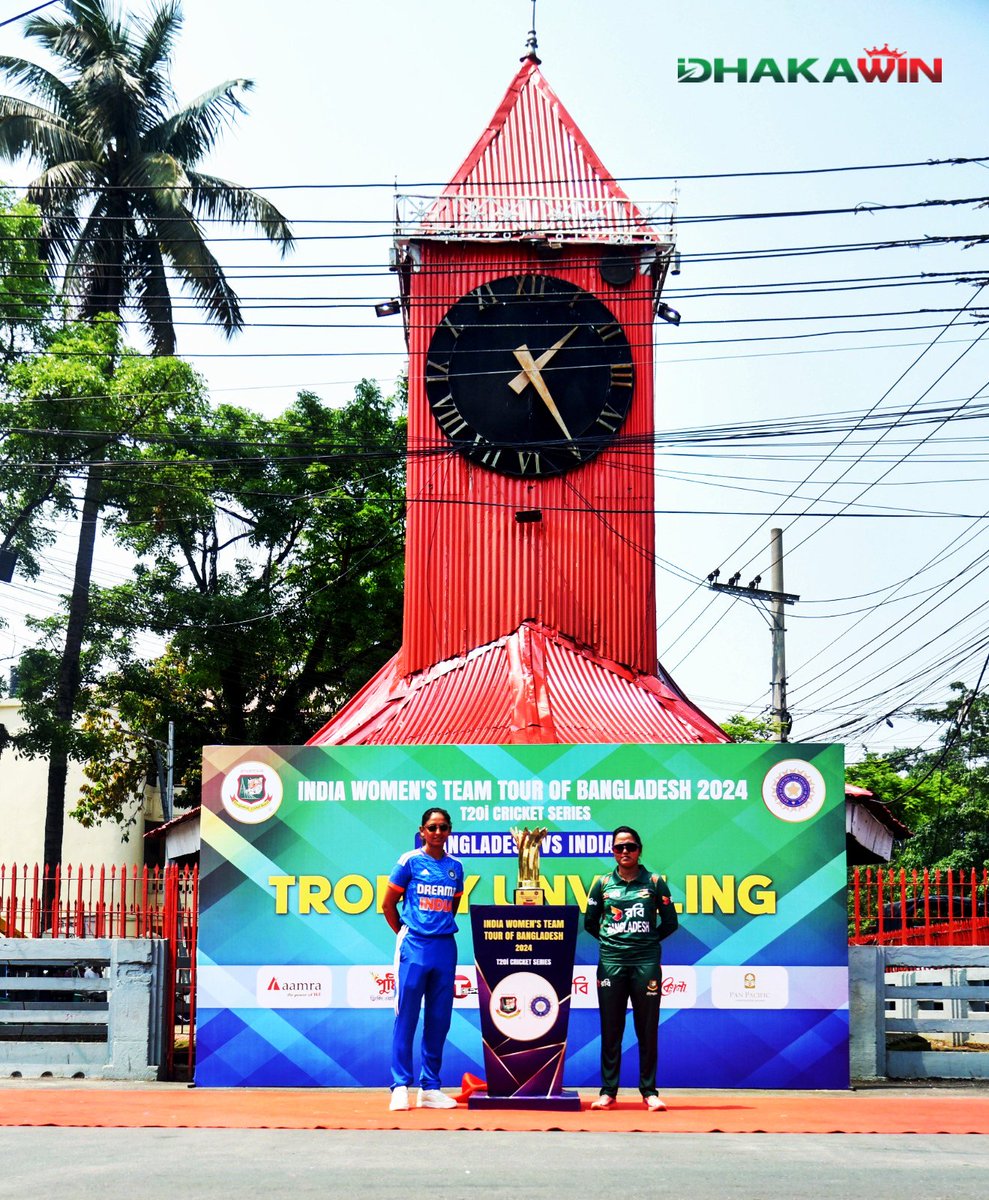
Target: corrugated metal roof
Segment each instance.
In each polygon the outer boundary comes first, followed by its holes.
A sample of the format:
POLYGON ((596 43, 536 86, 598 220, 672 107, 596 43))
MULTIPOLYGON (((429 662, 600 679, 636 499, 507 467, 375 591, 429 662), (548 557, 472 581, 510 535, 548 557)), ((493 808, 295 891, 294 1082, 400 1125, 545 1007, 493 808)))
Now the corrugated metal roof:
POLYGON ((711 743, 731 741, 727 735, 662 676, 641 674, 604 658, 559 632, 533 622, 525 622, 510 635, 409 676, 400 675, 399 655, 392 659, 345 708, 311 739, 309 744, 520 744, 600 742, 711 743))
MULTIPOLYGON (((411 237, 478 238, 511 236, 597 243, 665 242, 669 240, 631 200, 606 169, 539 70, 535 60, 525 59, 490 123, 439 198, 400 197, 404 233, 411 237)), ((672 219, 672 204, 667 203, 662 218, 672 219)))

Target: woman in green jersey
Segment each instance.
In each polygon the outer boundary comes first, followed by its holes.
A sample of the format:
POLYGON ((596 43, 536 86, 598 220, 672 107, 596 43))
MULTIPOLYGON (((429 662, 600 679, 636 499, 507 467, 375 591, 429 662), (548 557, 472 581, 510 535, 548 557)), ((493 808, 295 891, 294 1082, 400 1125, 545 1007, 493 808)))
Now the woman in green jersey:
POLYGON ((662 978, 660 945, 678 926, 678 918, 665 880, 641 866, 642 841, 635 829, 621 825, 612 832, 615 870, 595 880, 589 892, 584 927, 600 944, 597 986, 601 1027, 601 1096, 590 1107, 601 1110, 616 1105, 627 1004, 630 998, 639 1051, 639 1089, 646 1107, 656 1112, 666 1109, 656 1090, 657 1047, 662 978))

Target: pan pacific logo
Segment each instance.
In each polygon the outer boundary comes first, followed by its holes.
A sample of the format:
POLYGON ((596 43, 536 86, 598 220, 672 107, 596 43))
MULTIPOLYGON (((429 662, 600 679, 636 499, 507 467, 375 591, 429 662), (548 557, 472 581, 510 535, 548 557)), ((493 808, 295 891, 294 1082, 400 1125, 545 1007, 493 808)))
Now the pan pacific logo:
POLYGON ((818 769, 804 760, 792 759, 777 763, 767 773, 762 784, 762 794, 764 802, 771 813, 782 820, 793 823, 807 821, 820 811, 826 798, 826 785, 823 777, 818 769))
POLYGON ((930 63, 922 58, 913 56, 884 42, 883 46, 863 47, 861 55, 854 58, 838 57, 827 59, 816 57, 740 57, 736 59, 689 57, 678 58, 677 83, 760 83, 767 80, 777 84, 810 83, 833 83, 838 80, 850 83, 919 83, 922 79, 940 85, 943 73, 941 57, 934 57, 930 63))
POLYGON ((249 761, 238 764, 226 775, 221 786, 221 800, 224 810, 237 822, 247 824, 259 824, 271 818, 279 808, 283 798, 283 787, 278 774, 271 765, 259 762, 249 761))
POLYGON ((761 967, 756 970, 738 966, 717 966, 712 969, 711 980, 711 1003, 714 1008, 725 1008, 786 1009, 789 1004, 789 976, 786 968, 773 966, 761 967))

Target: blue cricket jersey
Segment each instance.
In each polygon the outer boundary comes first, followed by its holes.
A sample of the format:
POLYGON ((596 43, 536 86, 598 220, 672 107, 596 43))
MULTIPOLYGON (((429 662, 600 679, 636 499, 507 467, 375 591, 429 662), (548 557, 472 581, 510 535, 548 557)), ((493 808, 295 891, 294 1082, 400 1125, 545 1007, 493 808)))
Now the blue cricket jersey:
POLYGON ((462 894, 464 887, 463 867, 459 860, 447 855, 437 861, 420 848, 403 854, 389 878, 390 884, 403 891, 402 920, 410 932, 426 936, 453 935, 457 930, 454 913, 457 898, 462 894))

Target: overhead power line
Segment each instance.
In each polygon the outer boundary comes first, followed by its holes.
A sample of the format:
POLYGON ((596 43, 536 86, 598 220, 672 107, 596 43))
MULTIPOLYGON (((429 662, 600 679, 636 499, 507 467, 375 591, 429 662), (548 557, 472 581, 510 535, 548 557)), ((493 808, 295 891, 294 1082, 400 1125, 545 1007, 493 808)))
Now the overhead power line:
MULTIPOLYGON (((692 180, 709 180, 811 176, 826 174, 968 165, 989 163, 989 156, 958 156, 952 157, 891 163, 878 163, 738 172, 700 173, 678 173, 666 175, 608 175, 605 181, 618 183, 677 182, 692 180)), ((388 181, 319 182, 259 184, 241 185, 230 190, 273 191, 333 191, 377 189, 400 193, 427 188, 447 188, 449 180, 397 181, 393 179, 388 181)), ((507 179, 499 182, 504 186, 561 186, 574 182, 569 178, 563 179, 526 177, 518 180, 507 179)), ((74 191, 87 190, 71 184, 51 184, 50 191, 74 191)), ((147 187, 141 190, 179 191, 184 189, 167 185, 154 188, 147 187)))

